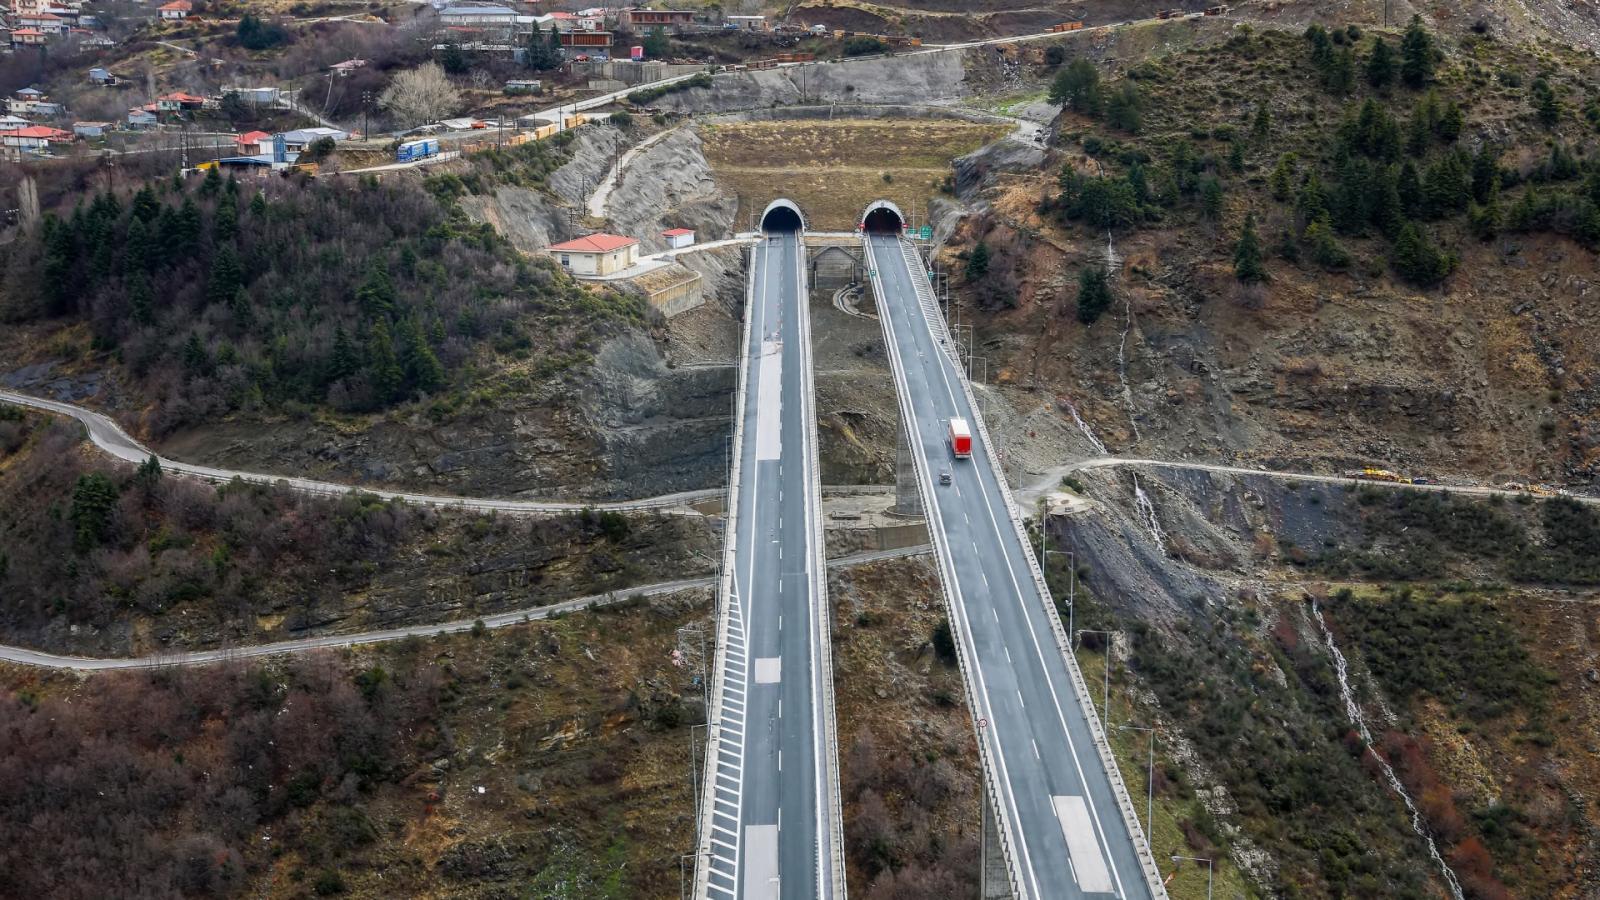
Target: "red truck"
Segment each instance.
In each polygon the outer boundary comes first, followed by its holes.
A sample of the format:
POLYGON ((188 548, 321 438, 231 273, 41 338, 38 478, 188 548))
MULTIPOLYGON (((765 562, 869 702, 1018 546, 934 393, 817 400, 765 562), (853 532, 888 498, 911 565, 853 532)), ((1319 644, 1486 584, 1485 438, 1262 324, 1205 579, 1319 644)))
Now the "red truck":
POLYGON ((972 454, 972 434, 967 421, 963 418, 951 418, 949 422, 949 437, 952 453, 956 459, 969 459, 972 454))

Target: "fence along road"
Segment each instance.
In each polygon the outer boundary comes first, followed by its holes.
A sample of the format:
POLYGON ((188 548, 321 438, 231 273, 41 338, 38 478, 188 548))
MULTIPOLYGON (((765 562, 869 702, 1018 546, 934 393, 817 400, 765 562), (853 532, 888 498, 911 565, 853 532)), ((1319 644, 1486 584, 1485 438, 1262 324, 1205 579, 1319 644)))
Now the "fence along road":
POLYGON ((773 231, 753 248, 745 323, 728 522, 720 601, 718 655, 696 869, 696 896, 724 900, 777 900, 781 898, 843 898, 844 888, 825 570, 823 555, 803 248, 798 231, 773 231))
POLYGON ((952 354, 953 347, 917 253, 897 235, 868 235, 864 238, 868 265, 943 583, 963 673, 976 722, 987 793, 996 818, 1012 894, 1018 899, 1075 897, 1164 898, 1166 894, 1090 700, 1040 576, 969 389, 952 354), (948 419, 962 417, 976 425, 971 460, 953 460, 947 444, 948 419), (950 485, 934 484, 942 471, 951 474, 950 485))

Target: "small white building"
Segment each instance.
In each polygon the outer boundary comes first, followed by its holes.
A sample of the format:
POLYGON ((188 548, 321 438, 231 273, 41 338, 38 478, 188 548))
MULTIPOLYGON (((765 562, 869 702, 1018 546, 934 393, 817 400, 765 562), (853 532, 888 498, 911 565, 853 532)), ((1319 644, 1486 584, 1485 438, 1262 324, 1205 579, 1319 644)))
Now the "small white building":
POLYGON ((329 138, 335 141, 340 141, 348 138, 348 133, 337 129, 326 127, 310 127, 281 133, 286 153, 300 153, 309 145, 322 138, 329 138))
POLYGON ((502 6, 451 6, 440 11, 439 15, 441 24, 446 27, 485 28, 502 28, 509 29, 515 26, 518 14, 512 9, 502 6))
POLYGON ((695 231, 687 228, 674 228, 663 231, 661 234, 670 249, 679 249, 690 246, 695 243, 695 231))
POLYGON ((241 102, 257 106, 271 106, 278 103, 280 96, 280 89, 276 87, 229 87, 224 90, 224 96, 233 95, 241 102))
POLYGON ((164 21, 181 21, 189 16, 193 8, 192 3, 187 0, 174 0, 157 8, 159 16, 164 21))
POLYGON ((115 128, 114 123, 97 121, 82 121, 72 123, 72 131, 76 136, 86 138, 103 137, 115 128))
POLYGON ((598 233, 550 246, 547 251, 565 269, 575 275, 584 276, 606 276, 631 267, 637 264, 639 243, 638 239, 612 234, 598 233))

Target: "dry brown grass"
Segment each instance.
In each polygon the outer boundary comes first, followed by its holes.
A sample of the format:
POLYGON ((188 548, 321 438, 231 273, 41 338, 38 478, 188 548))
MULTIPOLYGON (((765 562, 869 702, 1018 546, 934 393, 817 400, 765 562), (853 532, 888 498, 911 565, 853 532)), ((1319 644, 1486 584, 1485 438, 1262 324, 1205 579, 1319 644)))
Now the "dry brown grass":
POLYGON ((906 211, 924 206, 950 172, 950 161, 1004 135, 1006 127, 950 121, 840 119, 831 121, 780 121, 701 126, 706 154, 720 182, 740 198, 738 223, 741 228, 772 199, 785 196, 800 205, 813 228, 824 230, 851 230, 863 208, 878 198, 890 199, 906 211))

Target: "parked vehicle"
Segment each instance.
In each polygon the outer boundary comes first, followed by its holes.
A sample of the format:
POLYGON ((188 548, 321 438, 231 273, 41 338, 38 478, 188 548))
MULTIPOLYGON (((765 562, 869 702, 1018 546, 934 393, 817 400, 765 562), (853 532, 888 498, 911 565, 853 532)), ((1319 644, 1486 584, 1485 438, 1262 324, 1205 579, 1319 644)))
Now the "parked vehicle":
POLYGON ((949 422, 949 439, 952 453, 956 459, 969 459, 972 454, 972 436, 970 428, 965 418, 951 418, 949 422))
POLYGON ((439 141, 434 137, 403 142, 397 149, 396 158, 397 162, 409 162, 437 156, 440 150, 439 141))

